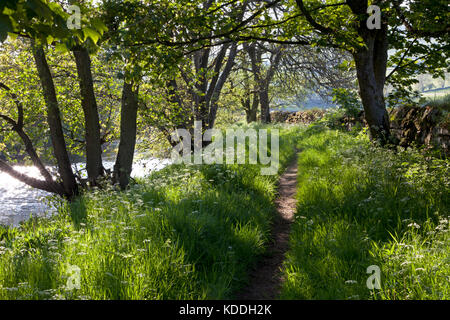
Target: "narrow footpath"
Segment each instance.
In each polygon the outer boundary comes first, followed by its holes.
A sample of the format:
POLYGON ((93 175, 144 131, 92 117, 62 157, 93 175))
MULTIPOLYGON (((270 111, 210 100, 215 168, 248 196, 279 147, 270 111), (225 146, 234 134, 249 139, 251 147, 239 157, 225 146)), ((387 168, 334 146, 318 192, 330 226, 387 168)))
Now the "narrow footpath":
POLYGON ((278 196, 275 202, 277 212, 272 229, 271 241, 266 254, 258 264, 251 274, 249 285, 236 295, 238 300, 268 300, 277 298, 280 292, 282 281, 281 267, 285 259, 285 255, 289 248, 289 237, 291 226, 294 220, 296 209, 297 165, 297 156, 294 161, 289 165, 284 174, 280 177, 278 191, 278 196))

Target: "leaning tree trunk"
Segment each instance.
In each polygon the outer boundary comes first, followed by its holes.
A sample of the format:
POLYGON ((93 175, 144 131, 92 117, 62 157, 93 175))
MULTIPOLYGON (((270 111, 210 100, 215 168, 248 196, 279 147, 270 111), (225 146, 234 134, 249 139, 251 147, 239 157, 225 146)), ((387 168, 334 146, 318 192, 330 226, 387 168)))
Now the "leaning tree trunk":
MULTIPOLYGON (((231 47, 229 52, 228 59, 222 72, 219 77, 220 70, 216 70, 217 74, 215 77, 218 79, 212 82, 215 84, 213 88, 211 86, 211 93, 207 91, 207 103, 209 106, 207 122, 207 128, 211 130, 214 126, 217 115, 218 107, 218 102, 223 88, 231 72, 234 65, 237 54, 237 45, 235 42, 231 47)), ((224 54, 225 56, 226 48, 225 46, 224 54)))
POLYGON ((46 60, 45 53, 42 47, 33 46, 33 53, 36 65, 43 90, 44 99, 47 107, 47 122, 49 126, 51 140, 53 148, 53 152, 57 162, 59 175, 64 189, 64 195, 70 198, 78 193, 78 187, 68 154, 61 121, 60 112, 52 76, 48 64, 46 60))
POLYGON ((120 126, 120 139, 119 148, 114 169, 114 180, 119 183, 120 187, 124 189, 128 186, 131 173, 136 142, 137 122, 138 98, 138 88, 134 90, 133 88, 133 84, 125 82, 122 95, 121 119, 120 126))
POLYGON ((94 91, 92 74, 91 71, 91 60, 88 52, 86 48, 79 47, 74 50, 74 54, 79 78, 82 101, 82 105, 85 121, 85 132, 86 154, 86 165, 89 181, 95 185, 99 177, 104 174, 104 170, 102 162, 102 152, 99 117, 97 104, 94 91))

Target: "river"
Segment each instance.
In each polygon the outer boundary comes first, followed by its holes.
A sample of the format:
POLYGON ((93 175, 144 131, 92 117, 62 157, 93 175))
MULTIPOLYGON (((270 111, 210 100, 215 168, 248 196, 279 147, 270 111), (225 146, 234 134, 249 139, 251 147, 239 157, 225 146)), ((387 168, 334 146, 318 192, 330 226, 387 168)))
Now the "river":
MULTIPOLYGON (((16 226, 21 222, 33 216, 42 216, 51 215, 55 210, 47 200, 52 194, 32 188, 13 178, 4 172, 0 172, 0 225, 16 226)), ((132 177, 143 177, 149 174, 153 171, 160 170, 169 164, 171 160, 152 158, 135 161, 133 168, 132 177)), ((28 166, 15 166, 15 169, 23 173, 36 178, 42 178, 36 167, 28 166)), ((104 165, 106 169, 110 169, 114 166, 114 161, 104 161, 104 165)), ((74 166, 83 173, 84 164, 75 164, 74 166)))

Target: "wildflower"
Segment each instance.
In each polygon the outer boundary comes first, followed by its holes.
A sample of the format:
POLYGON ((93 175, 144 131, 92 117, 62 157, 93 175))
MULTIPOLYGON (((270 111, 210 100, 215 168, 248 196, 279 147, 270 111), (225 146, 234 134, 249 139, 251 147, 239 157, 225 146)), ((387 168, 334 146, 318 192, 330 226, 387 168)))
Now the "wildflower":
POLYGON ((425 269, 423 268, 417 268, 414 270, 419 271, 425 271, 425 269))
POLYGON ((420 228, 420 224, 419 226, 418 224, 414 222, 415 223, 412 223, 408 224, 408 227, 412 227, 418 229, 420 228))

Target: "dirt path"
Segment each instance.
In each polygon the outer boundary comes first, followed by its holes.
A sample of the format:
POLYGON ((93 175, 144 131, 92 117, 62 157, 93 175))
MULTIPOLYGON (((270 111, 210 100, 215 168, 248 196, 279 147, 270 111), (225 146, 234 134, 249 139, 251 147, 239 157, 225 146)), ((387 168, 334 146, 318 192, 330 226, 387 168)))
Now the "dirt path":
POLYGON ((272 231, 272 241, 269 246, 267 253, 259 263, 251 275, 249 285, 236 297, 240 300, 266 300, 275 299, 278 295, 281 287, 282 279, 282 275, 280 269, 285 258, 285 254, 289 247, 289 236, 291 225, 294 220, 294 216, 296 209, 296 204, 297 168, 297 158, 293 161, 280 178, 278 191, 279 195, 275 202, 278 214, 274 220, 272 231))

